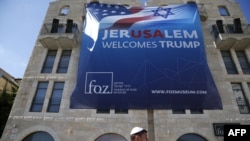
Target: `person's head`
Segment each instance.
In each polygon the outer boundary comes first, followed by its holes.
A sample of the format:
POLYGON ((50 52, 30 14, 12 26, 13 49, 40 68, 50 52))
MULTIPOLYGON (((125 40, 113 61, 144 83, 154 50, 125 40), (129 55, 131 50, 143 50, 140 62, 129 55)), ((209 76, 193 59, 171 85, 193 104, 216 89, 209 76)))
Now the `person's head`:
POLYGON ((140 127, 134 127, 131 131, 130 133, 131 141, 148 141, 147 132, 148 131, 140 127))

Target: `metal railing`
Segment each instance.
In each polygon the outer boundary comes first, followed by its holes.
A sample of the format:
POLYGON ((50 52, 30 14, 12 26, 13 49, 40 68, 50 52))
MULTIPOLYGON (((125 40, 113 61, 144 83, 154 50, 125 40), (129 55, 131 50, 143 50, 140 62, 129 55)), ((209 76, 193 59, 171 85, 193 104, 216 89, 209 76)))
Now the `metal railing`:
POLYGON ((80 32, 78 27, 77 24, 74 23, 71 30, 69 31, 71 32, 66 31, 67 27, 67 24, 59 24, 56 30, 57 31, 52 31, 52 23, 45 23, 47 24, 43 24, 41 31, 41 35, 48 34, 72 34, 72 33, 76 35, 77 37, 80 32))
POLYGON ((214 37, 216 40, 219 36, 219 34, 249 34, 249 39, 250 37, 250 25, 248 24, 241 24, 241 26, 243 31, 242 33, 238 33, 235 29, 235 26, 232 24, 223 24, 223 28, 224 32, 222 33, 220 32, 216 24, 212 25, 211 33, 214 37))

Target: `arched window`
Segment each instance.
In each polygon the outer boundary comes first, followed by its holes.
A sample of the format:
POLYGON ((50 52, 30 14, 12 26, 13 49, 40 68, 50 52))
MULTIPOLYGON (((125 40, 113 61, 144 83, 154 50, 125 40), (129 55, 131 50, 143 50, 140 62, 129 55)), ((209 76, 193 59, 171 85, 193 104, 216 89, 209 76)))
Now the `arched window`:
POLYGON ((92 0, 89 2, 93 3, 91 2, 95 3, 99 3, 99 0, 92 0))
POLYGON ((187 133, 189 134, 185 134, 178 138, 177 141, 208 141, 206 139, 199 135, 192 133, 187 133))
POLYGON ((159 6, 165 7, 163 6, 169 6, 167 4, 163 4, 159 6))
POLYGON ((37 131, 39 132, 35 132, 25 137, 22 141, 54 141, 53 137, 49 134, 47 132, 41 131, 37 131))
POLYGON ((218 9, 221 16, 230 16, 228 9, 227 10, 226 6, 218 6, 218 9))
POLYGON ((118 134, 112 133, 107 133, 109 134, 105 134, 98 137, 95 141, 127 141, 124 137, 118 134))
POLYGON ((70 7, 69 6, 65 6, 61 8, 59 16, 60 14, 60 16, 64 16, 68 15, 68 12, 70 7))
POLYGON ((187 4, 196 4, 196 2, 194 1, 187 1, 187 4))

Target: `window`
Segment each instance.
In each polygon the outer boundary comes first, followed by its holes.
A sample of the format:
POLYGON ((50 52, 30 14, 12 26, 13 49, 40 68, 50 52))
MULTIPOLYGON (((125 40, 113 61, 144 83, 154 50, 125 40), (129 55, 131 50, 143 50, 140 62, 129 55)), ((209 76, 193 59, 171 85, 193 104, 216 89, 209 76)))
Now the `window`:
POLYGON ((238 74, 238 72, 234 63, 232 57, 230 53, 230 51, 221 51, 222 56, 226 69, 228 74, 238 74))
POLYGON ((97 109, 96 113, 105 114, 109 114, 110 113, 110 109, 97 109))
POLYGON ((115 113, 118 114, 128 114, 128 109, 115 109, 115 113))
POLYGON ((59 23, 59 19, 55 19, 55 17, 52 22, 52 25, 50 33, 57 33, 58 31, 59 23))
POLYGON ((61 101, 63 90, 64 86, 64 82, 55 82, 53 88, 49 103, 48 107, 47 112, 59 112, 61 101))
POLYGON ((178 109, 173 109, 172 112, 174 114, 185 114, 185 109, 180 109, 176 110, 178 109))
POLYGON ((48 86, 48 82, 39 82, 38 84, 36 93, 31 106, 30 111, 31 112, 41 112, 42 110, 43 105, 46 93, 48 86))
POLYGON ((98 137, 95 141, 127 141, 126 138, 118 134, 112 133, 109 133, 102 135, 98 137))
POLYGON ((194 1, 187 1, 187 4, 196 4, 196 2, 194 1))
POLYGON ((219 33, 218 29, 216 25, 212 25, 212 33, 214 37, 214 39, 217 39, 219 35, 219 33))
POLYGON ((22 140, 23 141, 54 141, 53 137, 49 134, 48 133, 43 131, 38 131, 40 132, 35 132, 29 135, 22 140))
POLYGON ((226 33, 224 32, 224 28, 223 21, 222 20, 216 20, 217 30, 218 28, 219 33, 226 33))
POLYGON ((62 24, 58 24, 57 32, 55 33, 64 33, 65 31, 65 26, 62 24))
POLYGON ((250 113, 249 108, 248 100, 246 99, 242 89, 242 87, 240 83, 232 83, 231 86, 232 84, 232 89, 235 96, 238 107, 241 114, 248 114, 250 113))
POLYGON ((192 109, 190 110, 191 114, 203 114, 203 110, 201 109, 192 109))
POLYGON ((56 56, 57 51, 55 50, 49 50, 47 54, 47 56, 43 65, 42 71, 40 72, 45 73, 51 73, 53 68, 54 63, 56 56))
POLYGON ((236 51, 237 56, 241 67, 244 74, 250 74, 250 66, 246 56, 244 52, 245 51, 236 51))
POLYGON ((91 3, 99 3, 99 0, 91 0, 91 3))
POLYGON ((218 6, 218 9, 221 16, 230 16, 230 15, 226 7, 227 6, 218 6))
POLYGON ((65 33, 72 33, 73 24, 73 20, 69 19, 67 19, 66 29, 65 33))
POLYGON ((225 25, 227 33, 234 33, 235 32, 235 28, 233 24, 228 24, 226 25, 225 25))
POLYGON ((67 73, 69 63, 71 54, 71 50, 63 50, 62 53, 58 66, 57 71, 57 73, 67 73))
POLYGON ((78 31, 78 25, 74 23, 72 29, 72 33, 77 33, 78 31))
POLYGON ((64 16, 68 15, 69 9, 71 7, 67 6, 65 6, 61 8, 59 16, 60 14, 60 16, 64 16))
POLYGON ((247 83, 248 87, 248 88, 250 92, 250 82, 247 83))
POLYGON ((243 33, 241 22, 240 18, 235 18, 234 21, 234 26, 235 28, 234 33, 243 33))
POLYGON ((177 141, 207 141, 205 138, 197 134, 192 133, 189 133, 185 134, 178 138, 177 141))
POLYGON ((59 21, 59 19, 54 18, 52 22, 50 33, 64 33, 65 31, 65 29, 64 24, 60 24, 59 21))

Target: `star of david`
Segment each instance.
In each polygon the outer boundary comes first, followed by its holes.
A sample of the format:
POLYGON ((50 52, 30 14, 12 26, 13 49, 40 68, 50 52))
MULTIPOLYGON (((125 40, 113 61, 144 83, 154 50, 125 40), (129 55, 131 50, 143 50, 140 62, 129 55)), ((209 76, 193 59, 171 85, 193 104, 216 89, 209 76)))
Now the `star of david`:
POLYGON ((154 11, 154 16, 160 16, 166 19, 168 19, 166 18, 170 15, 174 15, 175 14, 171 12, 171 8, 167 8, 159 7, 155 10, 152 10, 153 13, 154 11), (165 12, 165 14, 161 14, 160 12, 163 12, 161 11, 165 12))

